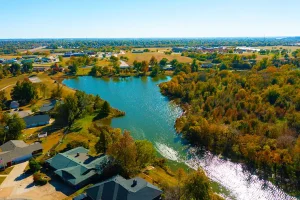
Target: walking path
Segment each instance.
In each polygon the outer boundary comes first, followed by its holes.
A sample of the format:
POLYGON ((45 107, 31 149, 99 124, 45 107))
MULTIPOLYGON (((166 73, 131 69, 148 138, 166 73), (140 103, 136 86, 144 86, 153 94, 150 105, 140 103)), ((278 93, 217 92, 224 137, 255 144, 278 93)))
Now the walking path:
POLYGON ((0 90, 0 91, 4 90, 9 87, 14 85, 16 84, 12 84, 10 85, 9 85, 1 89, 0 90))

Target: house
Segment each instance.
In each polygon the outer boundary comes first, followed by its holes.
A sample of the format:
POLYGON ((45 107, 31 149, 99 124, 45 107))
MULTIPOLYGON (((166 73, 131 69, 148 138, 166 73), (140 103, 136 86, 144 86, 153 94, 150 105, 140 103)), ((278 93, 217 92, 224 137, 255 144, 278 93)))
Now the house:
POLYGON ((165 70, 173 70, 175 68, 171 67, 173 66, 169 64, 165 66, 162 68, 165 70))
POLYGON ((89 183, 93 179, 101 175, 106 167, 110 165, 111 158, 105 155, 95 157, 88 155, 88 150, 82 147, 78 147, 63 153, 60 153, 45 162, 54 170, 54 173, 67 183, 72 186, 76 188, 83 186, 89 183))
POLYGON ((144 179, 137 177, 127 180, 122 177, 118 175, 114 177, 103 182, 97 184, 91 187, 86 190, 85 199, 81 194, 81 199, 100 200, 142 200, 157 200, 161 199, 162 190, 144 180, 144 179))
POLYGON ((11 140, 0 146, 2 152, 0 152, 0 169, 3 168, 8 167, 12 165, 20 163, 28 160, 34 156, 39 154, 43 152, 43 148, 41 144, 37 142, 29 145, 24 142, 25 141, 19 140, 11 140))
POLYGON ((33 67, 33 71, 36 72, 44 72, 50 69, 50 67, 33 67))
POLYGON ((204 63, 200 66, 203 68, 212 68, 214 65, 211 63, 204 63))
POLYGON ((174 47, 173 49, 172 47, 172 52, 177 53, 181 53, 188 50, 186 49, 188 48, 180 47, 174 47))
POLYGON ((9 59, 11 60, 7 60, 2 63, 4 64, 12 64, 17 62, 17 60, 15 59, 9 59))
POLYGON ((12 109, 16 109, 19 108, 19 103, 16 101, 12 101, 10 104, 10 108, 12 109))
POLYGON ((41 126, 49 124, 50 120, 50 116, 48 115, 35 115, 33 116, 28 116, 23 118, 25 122, 26 126, 26 128, 30 128, 34 127, 41 126))
POLYGON ((49 103, 45 104, 40 108, 40 112, 43 113, 47 113, 52 110, 55 106, 57 102, 57 100, 53 100, 49 103))

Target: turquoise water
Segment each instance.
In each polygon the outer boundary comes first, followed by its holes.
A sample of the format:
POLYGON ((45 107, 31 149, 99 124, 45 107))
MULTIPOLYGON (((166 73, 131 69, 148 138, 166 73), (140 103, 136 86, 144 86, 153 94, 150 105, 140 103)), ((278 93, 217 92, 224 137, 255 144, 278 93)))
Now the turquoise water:
POLYGON ((114 127, 129 130, 135 139, 146 139, 152 142, 160 155, 166 158, 170 161, 172 167, 186 166, 196 169, 200 167, 205 170, 206 174, 214 181, 214 190, 219 192, 227 199, 276 199, 280 200, 289 199, 293 199, 269 182, 257 179, 259 178, 246 170, 241 164, 234 163, 229 160, 225 160, 213 155, 209 152, 198 153, 196 149, 191 148, 181 140, 174 128, 175 119, 182 115, 182 109, 170 101, 160 93, 158 84, 162 82, 168 81, 172 78, 168 77, 155 79, 148 77, 137 78, 137 77, 106 79, 96 78, 88 76, 84 76, 74 79, 66 79, 63 83, 69 87, 91 94, 98 95, 103 99, 108 101, 113 107, 126 112, 126 116, 113 119, 107 123, 114 127))

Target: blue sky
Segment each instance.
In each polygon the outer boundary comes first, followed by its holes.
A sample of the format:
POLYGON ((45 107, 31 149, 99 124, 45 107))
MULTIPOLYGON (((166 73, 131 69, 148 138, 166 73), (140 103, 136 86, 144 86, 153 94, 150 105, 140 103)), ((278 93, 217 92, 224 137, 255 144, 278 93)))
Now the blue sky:
POLYGON ((300 0, 253 0, 249 1, 237 0, 105 0, 0 0, 0 38, 119 38, 166 37, 243 37, 284 36, 300 36, 300 0))

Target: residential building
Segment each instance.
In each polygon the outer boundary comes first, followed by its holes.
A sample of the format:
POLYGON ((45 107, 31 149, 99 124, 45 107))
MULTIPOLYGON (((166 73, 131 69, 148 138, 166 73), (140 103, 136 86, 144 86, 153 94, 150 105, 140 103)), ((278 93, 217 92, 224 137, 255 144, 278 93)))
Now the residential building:
POLYGON ((50 116, 48 115, 35 115, 33 116, 28 116, 23 118, 25 122, 26 126, 26 128, 30 128, 34 127, 41 126, 49 124, 50 120, 50 116))
POLYGON ((24 142, 25 141, 17 140, 11 140, 0 146, 2 152, 0 152, 0 169, 3 168, 8 167, 12 165, 20 163, 28 160, 34 156, 39 154, 43 152, 43 148, 41 144, 37 142, 29 145, 24 142))
POLYGON ((57 102, 57 100, 51 100, 51 102, 43 105, 40 109, 40 112, 43 113, 47 113, 52 110, 55 106, 57 102))
POLYGON ((200 65, 202 66, 200 67, 205 68, 212 68, 214 65, 211 63, 204 63, 200 65))
POLYGON ((86 190, 86 194, 77 197, 81 197, 76 199, 102 200, 157 200, 161 199, 162 190, 144 180, 144 179, 137 177, 127 180, 122 177, 118 175, 112 178, 97 184, 91 187, 86 190))
POLYGON ((19 108, 19 104, 18 101, 12 101, 10 104, 10 108, 12 109, 16 109, 19 108))
POLYGON ((82 147, 78 147, 63 153, 60 153, 45 162, 54 170, 54 173, 67 183, 72 186, 76 188, 81 187, 89 183, 93 179, 101 175, 106 167, 110 165, 111 161, 109 157, 105 155, 97 156, 93 157, 88 154, 88 150, 82 147))

